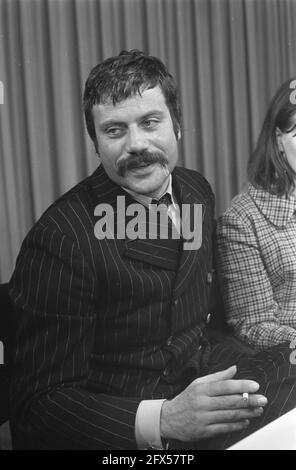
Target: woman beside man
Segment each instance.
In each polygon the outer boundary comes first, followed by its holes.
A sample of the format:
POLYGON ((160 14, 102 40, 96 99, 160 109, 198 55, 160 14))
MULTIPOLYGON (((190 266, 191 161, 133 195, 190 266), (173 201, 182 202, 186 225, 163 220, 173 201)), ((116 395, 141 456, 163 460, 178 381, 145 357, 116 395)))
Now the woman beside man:
POLYGON ((233 327, 236 335, 256 349, 262 349, 278 344, 288 342, 296 345, 296 159, 296 106, 291 85, 293 78, 283 84, 274 97, 266 115, 256 148, 249 161, 248 168, 248 176, 249 182, 247 190, 234 198, 230 207, 218 221, 217 232, 217 267, 221 284, 228 323, 233 327))

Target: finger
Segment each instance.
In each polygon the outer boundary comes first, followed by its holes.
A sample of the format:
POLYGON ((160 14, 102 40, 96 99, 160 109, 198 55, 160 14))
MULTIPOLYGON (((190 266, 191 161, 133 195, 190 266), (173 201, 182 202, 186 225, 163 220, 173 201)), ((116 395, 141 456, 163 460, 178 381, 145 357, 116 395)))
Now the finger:
POLYGON ((224 410, 214 411, 209 413, 208 422, 210 424, 224 423, 239 422, 248 419, 250 420, 259 417, 263 414, 264 409, 262 407, 258 407, 250 410, 249 408, 230 410, 224 410))
POLYGON ((206 392, 207 392, 209 396, 216 396, 227 395, 242 394, 246 392, 250 394, 256 392, 259 388, 259 384, 252 380, 247 380, 223 380, 218 382, 208 383, 206 392))
POLYGON ((231 379, 234 377, 237 372, 237 368, 234 364, 234 366, 232 366, 227 369, 211 374, 201 377, 200 377, 193 382, 200 384, 203 383, 208 383, 231 379))
POLYGON ((267 405, 267 399, 265 396, 257 394, 250 394, 248 400, 244 400, 242 394, 238 394, 234 395, 227 395, 215 397, 210 397, 210 410, 226 410, 235 409, 250 408, 263 407, 267 405))
POLYGON ((230 423, 226 423, 212 424, 208 426, 207 426, 205 434, 203 437, 208 438, 216 436, 220 434, 226 434, 231 432, 240 431, 244 430, 245 429, 249 426, 250 422, 249 420, 244 420, 240 422, 230 423))

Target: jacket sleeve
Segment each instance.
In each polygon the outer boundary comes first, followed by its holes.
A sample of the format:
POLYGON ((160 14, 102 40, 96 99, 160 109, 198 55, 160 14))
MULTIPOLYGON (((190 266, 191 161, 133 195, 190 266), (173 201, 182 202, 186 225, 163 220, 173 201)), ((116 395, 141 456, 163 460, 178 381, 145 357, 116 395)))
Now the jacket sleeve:
MULTIPOLYGON (((261 255, 258 241, 251 224, 241 219, 240 215, 226 212, 218 221, 217 230, 217 269, 220 281, 228 322, 234 329, 236 335, 257 349, 261 349, 296 339, 296 330, 291 326, 280 324, 280 306, 274 298, 271 283, 261 255)), ((295 321, 291 319, 291 325, 295 321)))
POLYGON ((136 413, 140 400, 135 398, 128 398, 92 393, 85 387, 89 372, 89 361, 93 346, 96 321, 95 298, 95 278, 83 254, 72 240, 57 230, 44 226, 39 223, 31 230, 23 244, 10 285, 10 295, 15 308, 17 328, 15 347, 14 371, 11 392, 12 425, 19 446, 36 449, 48 448, 57 449, 136 449, 134 425, 136 413))

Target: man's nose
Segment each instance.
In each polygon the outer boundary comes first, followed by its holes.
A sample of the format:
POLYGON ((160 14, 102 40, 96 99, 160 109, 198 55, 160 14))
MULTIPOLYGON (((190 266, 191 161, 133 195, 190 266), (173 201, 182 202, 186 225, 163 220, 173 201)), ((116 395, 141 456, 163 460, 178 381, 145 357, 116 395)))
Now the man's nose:
POLYGON ((145 150, 147 150, 148 146, 148 144, 146 136, 144 130, 143 130, 138 127, 133 127, 129 129, 127 134, 126 149, 128 153, 134 153, 139 152, 145 150))

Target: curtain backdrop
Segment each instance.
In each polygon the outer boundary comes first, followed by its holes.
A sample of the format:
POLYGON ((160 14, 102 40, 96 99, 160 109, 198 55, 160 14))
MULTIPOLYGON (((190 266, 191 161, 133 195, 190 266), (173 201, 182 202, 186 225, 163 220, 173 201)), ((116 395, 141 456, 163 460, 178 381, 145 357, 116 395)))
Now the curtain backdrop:
POLYGON ((268 103, 279 85, 285 80, 296 74, 296 0, 0 0, 0 85, 4 91, 0 106, 0 226, 1 233, 0 256, 0 281, 5 283, 10 277, 22 240, 32 225, 51 202, 93 170, 98 163, 92 144, 86 133, 82 114, 81 97, 85 81, 91 68, 106 57, 118 54, 122 49, 139 48, 162 59, 176 78, 179 88, 183 114, 183 130, 180 148, 180 165, 201 171, 211 183, 217 198, 217 216, 228 206, 232 197, 241 190, 246 181, 246 163, 257 138, 268 103))

